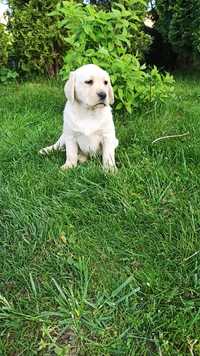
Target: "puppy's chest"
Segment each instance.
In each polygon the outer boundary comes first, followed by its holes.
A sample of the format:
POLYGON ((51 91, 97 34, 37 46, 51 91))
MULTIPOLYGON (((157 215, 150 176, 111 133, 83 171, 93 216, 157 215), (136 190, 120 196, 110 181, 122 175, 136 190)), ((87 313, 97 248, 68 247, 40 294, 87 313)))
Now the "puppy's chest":
POLYGON ((102 142, 102 135, 100 131, 97 131, 93 133, 89 135, 88 135, 81 133, 76 133, 75 136, 78 144, 80 148, 84 153, 91 154, 91 155, 97 153, 100 149, 100 145, 102 142))
POLYGON ((95 135, 100 135, 102 130, 102 120, 91 119, 89 118, 90 119, 85 119, 73 121, 73 125, 72 128, 74 132, 78 135, 83 135, 87 137, 89 137, 95 135))
POLYGON ((102 124, 101 120, 96 120, 93 118, 92 120, 88 119, 80 121, 77 124, 75 128, 74 126, 74 133, 78 144, 81 150, 85 153, 94 154, 99 151, 103 136, 102 129, 102 124))

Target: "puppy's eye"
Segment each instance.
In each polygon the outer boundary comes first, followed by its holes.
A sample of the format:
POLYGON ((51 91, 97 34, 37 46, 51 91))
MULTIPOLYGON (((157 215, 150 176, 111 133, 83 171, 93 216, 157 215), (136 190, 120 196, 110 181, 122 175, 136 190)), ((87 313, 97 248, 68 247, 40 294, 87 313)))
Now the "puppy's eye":
POLYGON ((105 79, 104 84, 107 85, 108 83, 107 79, 106 81, 105 79))
POLYGON ((91 85, 93 84, 93 80, 92 80, 85 81, 86 84, 91 85))

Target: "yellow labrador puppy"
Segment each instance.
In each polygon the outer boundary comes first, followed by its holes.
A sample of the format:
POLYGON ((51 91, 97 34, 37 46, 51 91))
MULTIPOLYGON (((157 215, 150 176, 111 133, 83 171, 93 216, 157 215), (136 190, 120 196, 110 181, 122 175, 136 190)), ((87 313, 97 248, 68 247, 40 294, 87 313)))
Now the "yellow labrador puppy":
POLYGON ((102 153, 103 161, 103 167, 107 170, 116 170, 115 159, 115 150, 118 145, 118 141, 115 135, 115 129, 110 105, 114 103, 114 98, 113 91, 108 73, 103 70, 99 67, 93 64, 87 64, 70 73, 69 79, 66 83, 64 89, 65 94, 68 100, 64 110, 64 116, 63 133, 55 144, 42 149, 38 152, 41 154, 47 154, 54 150, 60 150, 65 148, 66 152, 66 162, 61 168, 65 170, 76 166, 78 162, 82 162, 86 161, 88 157, 100 152, 102 153))

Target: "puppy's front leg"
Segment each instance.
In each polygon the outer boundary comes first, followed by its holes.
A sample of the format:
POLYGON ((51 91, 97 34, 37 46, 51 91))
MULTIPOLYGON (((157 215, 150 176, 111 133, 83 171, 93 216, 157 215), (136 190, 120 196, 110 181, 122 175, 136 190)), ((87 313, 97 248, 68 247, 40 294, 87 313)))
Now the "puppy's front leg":
POLYGON ((117 168, 115 162, 115 150, 116 146, 113 142, 117 140, 113 140, 113 138, 105 138, 103 144, 103 165, 104 169, 109 171, 113 172, 117 171, 117 168))
POLYGON ((61 167, 62 170, 66 170, 70 168, 76 167, 77 166, 78 158, 78 148, 77 144, 74 139, 75 138, 70 137, 69 139, 67 136, 65 144, 66 148, 66 160, 65 164, 61 167))

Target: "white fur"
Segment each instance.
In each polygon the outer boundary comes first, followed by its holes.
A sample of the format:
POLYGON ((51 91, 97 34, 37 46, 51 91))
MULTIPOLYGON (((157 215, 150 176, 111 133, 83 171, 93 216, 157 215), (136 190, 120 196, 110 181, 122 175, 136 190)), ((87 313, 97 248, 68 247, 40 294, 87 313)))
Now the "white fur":
POLYGON ((64 91, 68 100, 64 110, 64 117, 63 132, 59 139, 54 145, 42 149, 38 152, 42 154, 47 154, 53 150, 61 149, 65 147, 66 153, 66 161, 61 169, 68 169, 76 166, 78 162, 84 162, 88 157, 101 151, 103 158, 103 168, 110 170, 115 170, 115 148, 119 145, 115 135, 115 131, 110 104, 114 102, 113 92, 109 77, 107 73, 97 66, 92 64, 88 64, 81 67, 75 71, 70 73, 69 79, 65 85, 64 91), (107 96, 102 99, 100 96, 102 93, 107 96))

